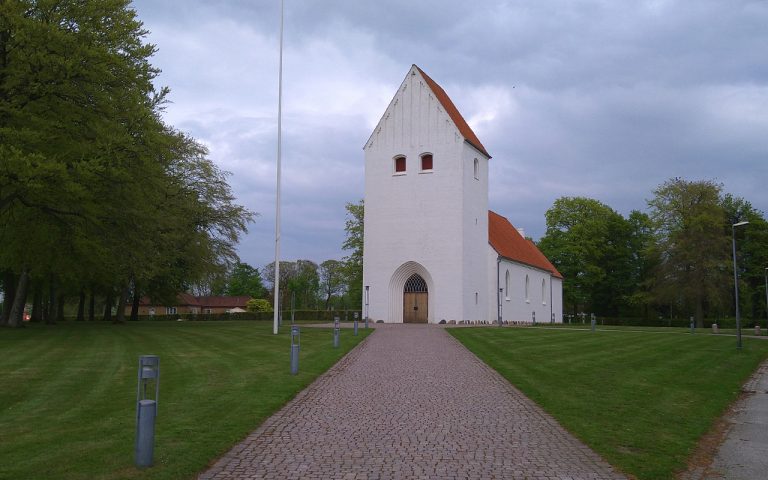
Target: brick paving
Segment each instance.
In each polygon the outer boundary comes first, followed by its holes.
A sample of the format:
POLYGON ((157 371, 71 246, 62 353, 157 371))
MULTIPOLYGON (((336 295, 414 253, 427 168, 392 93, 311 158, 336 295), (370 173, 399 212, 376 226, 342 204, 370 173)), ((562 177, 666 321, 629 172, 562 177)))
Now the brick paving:
POLYGON ((251 479, 284 478, 330 479, 485 478, 514 479, 625 479, 596 454, 566 431, 552 418, 440 328, 432 325, 377 325, 376 331, 358 347, 199 477, 203 479, 251 479))

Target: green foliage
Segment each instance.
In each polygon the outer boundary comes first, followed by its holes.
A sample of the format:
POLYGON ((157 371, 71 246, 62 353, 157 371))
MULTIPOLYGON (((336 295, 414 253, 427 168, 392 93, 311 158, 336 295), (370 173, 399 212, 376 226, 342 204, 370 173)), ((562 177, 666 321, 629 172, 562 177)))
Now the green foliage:
POLYGON ((268 300, 259 298, 253 298, 247 302, 246 307, 249 312, 269 312, 273 311, 272 306, 268 300))
POLYGON ((326 260, 320 264, 319 273, 320 283, 325 302, 325 309, 328 310, 331 306, 333 298, 343 293, 346 287, 344 275, 345 273, 345 263, 337 260, 326 260))
MULTIPOLYGON (((280 261, 280 294, 282 311, 291 308, 291 298, 294 298, 294 308, 299 309, 311 309, 316 308, 319 301, 318 297, 320 282, 317 264, 309 260, 298 260, 294 262, 286 261, 280 261)), ((274 261, 263 268, 266 282, 270 285, 270 290, 274 293, 274 261)))
POLYGON ((736 352, 734 338, 711 335, 666 334, 619 330, 592 333, 571 330, 455 328, 447 330, 478 356, 549 413, 561 424, 619 469, 639 479, 669 479, 685 468, 687 460, 701 438, 741 391, 741 386, 755 368, 768 357, 768 342, 757 339, 745 339, 744 350, 736 352))
POLYGON ((253 214, 235 203, 225 176, 206 156, 208 151, 195 140, 162 123, 160 112, 169 90, 152 85, 159 71, 148 62, 156 47, 143 41, 147 33, 125 0, 104 0, 99 2, 10 0, 0 3, 0 229, 0 269, 30 275, 32 290, 49 289, 52 298, 81 293, 84 289, 126 300, 129 284, 138 292, 157 297, 172 296, 200 278, 224 270, 237 259, 234 247, 253 214))
POLYGON ((642 270, 642 254, 640 250, 644 243, 642 226, 646 220, 640 212, 633 212, 632 221, 628 221, 608 206, 596 200, 582 197, 563 197, 556 200, 554 204, 546 213, 547 232, 538 245, 541 250, 564 276, 564 302, 570 311, 589 311, 604 315, 616 315, 630 304, 642 270))
POLYGON ((342 246, 343 249, 350 252, 344 259, 345 265, 344 269, 346 289, 347 305, 352 308, 360 308, 362 303, 363 287, 363 257, 364 235, 364 201, 360 200, 358 203, 346 203, 347 216, 345 224, 346 238, 342 246))
POLYGON ((225 294, 231 296, 250 296, 256 298, 262 297, 265 292, 259 271, 246 263, 237 262, 229 275, 227 284, 225 294))
POLYGON ((675 178, 664 183, 654 191, 654 198, 648 201, 655 232, 656 241, 652 249, 653 255, 657 258, 652 293, 656 302, 677 305, 683 309, 693 312, 698 326, 702 326, 706 308, 722 309, 727 302, 730 272, 729 265, 729 239, 725 212, 721 203, 722 186, 711 181, 691 181, 675 178))

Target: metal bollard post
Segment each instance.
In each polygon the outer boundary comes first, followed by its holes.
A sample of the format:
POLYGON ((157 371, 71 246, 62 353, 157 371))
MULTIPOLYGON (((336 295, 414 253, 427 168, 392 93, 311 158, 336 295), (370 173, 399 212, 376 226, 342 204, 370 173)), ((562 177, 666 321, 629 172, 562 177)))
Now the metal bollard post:
POLYGON ((536 320, 535 311, 533 311, 532 314, 532 323, 534 327, 536 324, 536 320))
POLYGON ((555 322, 555 314, 553 313, 551 313, 551 323, 554 324, 555 322))
POLYGON ((300 338, 300 327, 294 324, 291 328, 291 342, 290 363, 291 375, 297 375, 299 366, 300 338))
POLYGON ((138 375, 136 422, 135 459, 135 464, 139 467, 150 467, 153 463, 154 437, 157 412, 157 406, 159 395, 159 357, 155 355, 140 356, 138 375), (154 382, 154 398, 150 398, 152 394, 151 382, 154 382))
POLYGON ((695 330, 694 317, 690 317, 690 333, 693 334, 695 333, 695 330))
POLYGON ((340 321, 339 317, 335 317, 334 322, 333 341, 333 345, 334 349, 339 347, 340 325, 340 321))
POLYGON ((595 314, 591 314, 591 331, 594 332, 595 332, 596 328, 596 318, 595 314))
POLYGON ((353 327, 354 332, 354 336, 357 336, 358 334, 358 312, 354 312, 354 329, 353 327))

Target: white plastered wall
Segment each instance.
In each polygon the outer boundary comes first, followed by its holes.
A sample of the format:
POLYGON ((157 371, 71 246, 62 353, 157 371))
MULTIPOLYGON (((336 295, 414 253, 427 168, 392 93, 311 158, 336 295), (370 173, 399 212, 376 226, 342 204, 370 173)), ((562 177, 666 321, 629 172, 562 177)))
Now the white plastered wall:
MULTIPOLYGON (((487 158, 482 169, 484 192, 471 190, 472 199, 482 196, 482 202, 468 206, 465 197, 467 170, 473 181, 473 158, 484 158, 465 142, 455 125, 414 66, 408 74, 365 146, 365 201, 363 286, 369 286, 369 315, 371 319, 402 323, 402 293, 399 276, 408 268, 428 276, 429 300, 428 321, 434 323, 444 320, 462 320, 465 314, 466 294, 463 283, 481 284, 486 275, 482 253, 487 242, 487 158), (406 173, 397 175, 394 170, 394 156, 406 155, 406 173), (476 248, 480 253, 475 255, 464 244, 475 239, 480 228, 486 235, 476 248), (433 156, 432 172, 421 171, 420 156, 430 152, 433 156), (470 218, 473 225, 476 215, 484 222, 465 235, 466 226, 470 218), (469 150, 473 150, 471 160, 467 160, 469 150), (481 208, 486 214, 475 215, 481 208)), ((470 293, 474 309, 474 288, 470 293)))

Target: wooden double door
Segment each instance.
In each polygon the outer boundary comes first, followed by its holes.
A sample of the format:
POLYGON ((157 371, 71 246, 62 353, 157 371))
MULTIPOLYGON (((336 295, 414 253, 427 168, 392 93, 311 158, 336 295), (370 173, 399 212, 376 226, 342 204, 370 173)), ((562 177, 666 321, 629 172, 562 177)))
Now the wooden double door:
POLYGON ((422 277, 417 274, 413 274, 406 282, 403 294, 403 319, 404 323, 428 323, 428 292, 426 283, 422 277))

